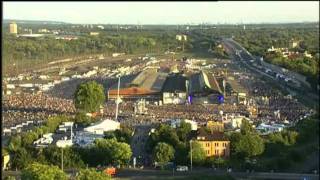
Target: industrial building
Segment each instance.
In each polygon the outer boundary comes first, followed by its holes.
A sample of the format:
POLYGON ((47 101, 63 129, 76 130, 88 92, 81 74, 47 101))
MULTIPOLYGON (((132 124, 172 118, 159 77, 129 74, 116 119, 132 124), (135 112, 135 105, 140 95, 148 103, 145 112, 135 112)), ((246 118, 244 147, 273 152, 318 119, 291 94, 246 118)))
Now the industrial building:
MULTIPOLYGON (((119 97, 122 99, 133 99, 138 98, 138 99, 142 98, 149 99, 160 99, 161 95, 161 92, 162 88, 167 76, 167 73, 160 72, 159 73, 157 69, 151 68, 152 69, 147 69, 139 73, 136 77, 126 78, 125 80, 121 79, 120 84, 119 93, 119 97)), ((118 95, 118 83, 115 83, 108 91, 108 99, 116 99, 118 95)))
POLYGON ((163 102, 163 104, 183 104, 186 102, 187 96, 187 78, 184 76, 183 75, 174 73, 168 76, 164 84, 162 89, 162 93, 163 97, 162 96, 163 102))
POLYGON ((191 75, 189 82, 189 92, 190 98, 189 96, 189 101, 194 104, 201 104, 218 103, 222 103, 223 101, 223 92, 219 84, 220 84, 214 75, 206 72, 204 71, 200 71, 202 72, 191 75))

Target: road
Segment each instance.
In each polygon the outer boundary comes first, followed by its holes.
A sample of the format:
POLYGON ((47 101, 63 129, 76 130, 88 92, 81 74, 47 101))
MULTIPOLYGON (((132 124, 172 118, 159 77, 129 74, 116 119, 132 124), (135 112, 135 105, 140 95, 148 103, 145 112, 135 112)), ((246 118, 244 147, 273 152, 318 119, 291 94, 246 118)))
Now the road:
POLYGON ((225 48, 231 59, 241 62, 244 66, 253 72, 262 76, 267 77, 281 88, 289 92, 293 92, 295 94, 303 94, 303 96, 300 96, 301 100, 301 102, 307 105, 306 102, 313 104, 314 107, 311 108, 317 107, 319 100, 319 95, 311 92, 309 88, 303 87, 296 88, 291 85, 289 85, 286 83, 282 83, 273 76, 270 75, 247 62, 251 61, 249 60, 255 60, 255 58, 244 48, 238 43, 232 39, 224 39, 223 42, 225 48))
MULTIPOLYGON (((193 171, 183 172, 174 172, 170 170, 164 170, 146 169, 140 170, 142 169, 123 169, 119 170, 115 178, 120 179, 165 179, 171 177, 177 177, 185 179, 188 179, 188 177, 192 177, 200 175, 210 176, 219 175, 223 175, 227 174, 226 170, 214 170, 210 168, 194 168, 193 171)), ((252 173, 240 172, 231 172, 230 175, 236 179, 266 179, 289 180, 319 180, 319 174, 309 174, 287 173, 279 173, 257 172, 252 173)), ((13 176, 20 177, 21 173, 20 171, 2 171, 2 178, 9 176, 13 176)))
MULTIPOLYGON (((214 171, 213 169, 209 168, 204 168, 198 169, 196 168, 192 170, 194 171, 184 172, 174 172, 170 170, 162 170, 164 171, 151 169, 137 170, 132 169, 120 170, 117 176, 119 178, 142 179, 163 179, 166 177, 173 177, 173 176, 187 179, 187 177, 192 177, 198 175, 214 176, 215 175, 224 175, 228 173, 224 170, 218 170, 214 171)), ((319 179, 319 175, 317 174, 307 174, 285 173, 277 173, 257 172, 253 173, 239 172, 231 172, 230 175, 236 179, 276 179, 287 180, 285 179, 292 180, 302 180, 305 178, 308 180, 312 180, 319 179)))
POLYGON ((147 154, 145 150, 145 144, 147 140, 149 131, 150 131, 151 127, 152 126, 147 124, 145 125, 135 125, 135 132, 133 137, 131 141, 131 148, 133 153, 132 157, 136 157, 136 161, 137 165, 142 166, 140 165, 145 165, 147 159, 147 162, 149 159, 150 158, 145 155, 147 154))

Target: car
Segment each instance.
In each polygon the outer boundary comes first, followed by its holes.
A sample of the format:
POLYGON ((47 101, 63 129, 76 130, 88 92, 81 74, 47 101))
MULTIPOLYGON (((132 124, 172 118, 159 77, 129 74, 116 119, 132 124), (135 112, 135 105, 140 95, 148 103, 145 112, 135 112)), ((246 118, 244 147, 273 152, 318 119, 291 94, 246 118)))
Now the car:
POLYGON ((187 171, 188 171, 188 166, 177 166, 176 171, 182 172, 187 171))

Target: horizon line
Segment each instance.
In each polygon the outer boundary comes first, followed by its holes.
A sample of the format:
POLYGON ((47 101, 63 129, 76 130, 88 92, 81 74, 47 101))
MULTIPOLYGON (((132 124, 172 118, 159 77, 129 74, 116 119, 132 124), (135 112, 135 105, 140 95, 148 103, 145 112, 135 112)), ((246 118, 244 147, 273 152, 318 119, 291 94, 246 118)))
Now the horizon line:
POLYGON ((319 20, 317 21, 303 21, 289 22, 291 21, 283 22, 250 22, 244 23, 246 22, 230 23, 225 23, 227 22, 221 23, 222 22, 212 23, 208 22, 194 23, 170 23, 164 24, 166 23, 160 24, 162 23, 157 23, 153 24, 149 23, 142 24, 144 23, 118 23, 120 24, 112 23, 76 23, 63 21, 57 20, 41 20, 23 19, 3 19, 3 21, 41 21, 54 22, 58 22, 68 24, 76 24, 95 25, 192 25, 190 26, 195 25, 247 25, 266 24, 291 24, 310 23, 318 23, 319 25, 319 20))

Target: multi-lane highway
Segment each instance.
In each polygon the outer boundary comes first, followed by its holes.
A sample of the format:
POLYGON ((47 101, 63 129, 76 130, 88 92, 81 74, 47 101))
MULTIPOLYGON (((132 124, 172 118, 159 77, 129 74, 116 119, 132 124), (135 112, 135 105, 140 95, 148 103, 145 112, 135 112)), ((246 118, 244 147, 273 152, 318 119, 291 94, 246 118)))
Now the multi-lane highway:
POLYGON ((255 64, 259 63, 250 53, 238 43, 232 39, 224 39, 222 42, 226 51, 232 59, 241 63, 245 66, 244 67, 250 70, 254 73, 261 75, 268 78, 276 84, 277 84, 283 89, 291 93, 296 94, 303 94, 303 97, 301 97, 304 101, 314 105, 315 106, 317 106, 319 101, 319 95, 315 93, 313 93, 309 87, 301 86, 299 86, 295 83, 289 78, 283 77, 283 75, 278 72, 273 72, 273 74, 269 72, 268 72, 267 68, 259 67, 252 64, 257 63, 255 64))

